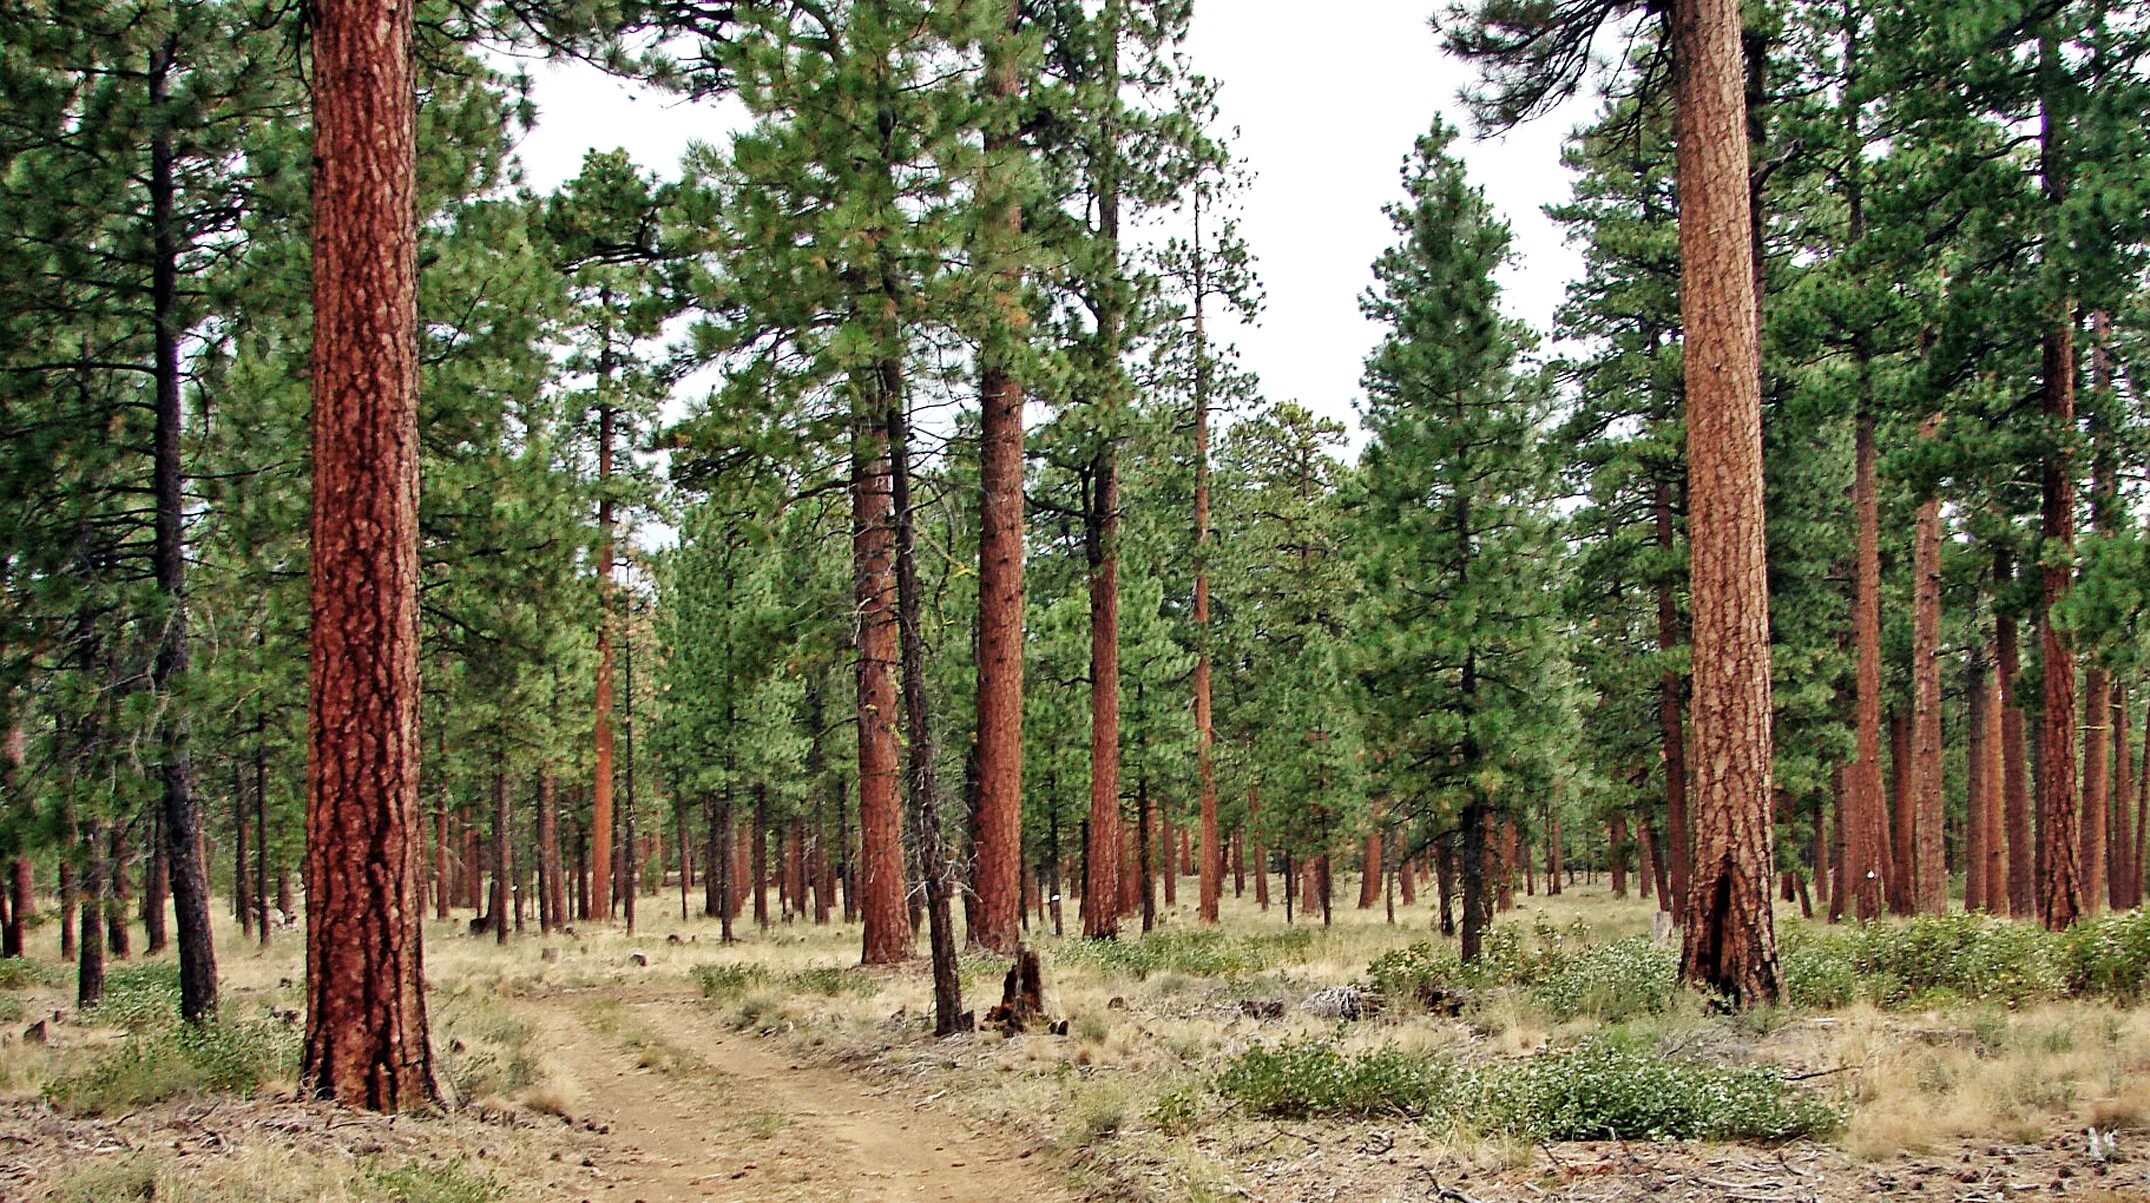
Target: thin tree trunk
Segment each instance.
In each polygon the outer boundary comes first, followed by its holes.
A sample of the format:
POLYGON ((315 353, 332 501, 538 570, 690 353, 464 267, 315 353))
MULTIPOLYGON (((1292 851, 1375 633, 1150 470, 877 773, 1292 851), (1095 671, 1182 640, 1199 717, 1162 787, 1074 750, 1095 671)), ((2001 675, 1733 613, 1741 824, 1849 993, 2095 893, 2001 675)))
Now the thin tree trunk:
POLYGON ((313 506, 307 855, 307 1018, 301 1076, 304 1092, 375 1110, 398 1110, 435 1102, 424 1002, 419 902, 417 494, 418 478, 414 77, 412 7, 375 0, 320 0, 312 7, 314 168, 313 506))
POLYGON ((82 866, 80 882, 80 924, 76 960, 78 1009, 88 1009, 101 1001, 105 980, 105 940, 103 930, 105 911, 104 822, 92 821, 83 827, 80 842, 82 866))
POLYGON ((1967 779, 1965 841, 1963 861, 1965 872, 1964 906, 1967 914, 1989 910, 1988 851, 1994 836, 1988 827, 1991 758, 1987 744, 1991 700, 1986 660, 1982 649, 1974 645, 1966 662, 1965 690, 1967 701, 1966 775, 1967 779))
MULTIPOLYGON (((2014 612, 1996 600, 1995 659, 1999 695, 2002 795, 2007 852, 2007 914, 2018 919, 2036 915, 2033 840, 2027 772, 2025 717, 2014 696, 2019 673, 2018 627, 2014 612)), ((1997 598, 2010 592, 2014 577, 2013 556, 2003 547, 1995 552, 1994 576, 1997 598)))
MULTIPOLYGON (((506 944, 509 932, 510 883, 513 879, 510 794, 502 749, 496 745, 493 781, 492 887, 488 909, 490 926, 497 944, 506 944)), ((496 733, 496 738, 504 742, 504 735, 496 733)))
POLYGON ((1090 806, 1089 837, 1085 855, 1084 918, 1086 938, 1117 938, 1119 917, 1114 902, 1121 885, 1118 620, 1119 478, 1115 440, 1120 398, 1121 313, 1119 274, 1120 199, 1118 172, 1120 49, 1124 0, 1105 0, 1101 26, 1106 58, 1103 93, 1107 98, 1100 139, 1104 147, 1095 187, 1100 237, 1111 273, 1099 311, 1096 339, 1104 379, 1099 385, 1104 394, 1093 401, 1106 413, 1091 466, 1084 538, 1089 574, 1091 657, 1090 806))
POLYGON ((1612 894, 1615 899, 1624 899, 1627 895, 1627 849, 1628 835, 1625 815, 1615 813, 1609 821, 1608 838, 1608 855, 1612 894))
MULTIPOLYGON (((1679 673, 1669 668, 1660 675, 1659 716, 1670 850, 1666 850, 1667 872, 1672 888, 1662 895, 1676 921, 1685 904, 1690 844, 1687 798, 1688 778, 1682 695, 1683 682, 1679 673)), ((1661 584, 1656 592, 1659 648, 1669 659, 1681 644, 1677 605, 1671 584, 1661 584)), ((1671 486, 1661 480, 1656 484, 1653 508, 1656 544, 1662 553, 1671 555, 1675 547, 1671 486)))
MULTIPOLYGON (((1917 914, 1940 914, 1946 910, 1948 878, 1943 827, 1945 816, 1942 769, 1942 690, 1940 652, 1940 505, 1938 497, 1925 499, 1918 506, 1914 530, 1912 679, 1913 685, 1912 768, 1909 804, 1912 832, 1907 891, 1917 914)), ((1937 436, 1939 419, 1936 414, 1921 424, 1920 439, 1931 440, 1937 436)))
MULTIPOLYGON (((170 35, 150 53, 148 84, 152 111, 150 192, 153 253, 152 283, 155 359, 154 501, 155 505, 155 577, 168 606, 152 671, 151 689, 161 698, 170 698, 188 673, 188 616, 182 451, 182 401, 178 344, 182 335, 178 304, 178 230, 174 207, 176 189, 170 121, 164 118, 177 35, 170 35)), ((162 792, 160 822, 175 907, 182 1017, 191 1023, 205 1020, 217 1006, 217 977, 206 865, 202 858, 200 815, 194 799, 187 707, 166 704, 158 729, 162 792)), ((110 872, 117 879, 123 868, 114 865, 110 872)))

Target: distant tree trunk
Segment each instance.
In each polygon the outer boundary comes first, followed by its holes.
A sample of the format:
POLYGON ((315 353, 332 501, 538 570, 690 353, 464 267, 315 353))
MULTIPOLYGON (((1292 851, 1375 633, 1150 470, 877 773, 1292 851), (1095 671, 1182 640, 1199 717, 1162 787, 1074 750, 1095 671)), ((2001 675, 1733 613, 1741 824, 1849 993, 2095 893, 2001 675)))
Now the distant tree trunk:
MULTIPOLYGON (((2033 839, 2028 782, 2025 715, 2013 696, 2020 671, 2017 620, 2012 610, 1996 604, 1995 649, 2001 731, 2001 780, 2007 851, 2007 914, 2019 919, 2036 915, 2033 839)), ((1996 548, 1994 574, 1997 596, 2009 593, 2014 577, 2013 557, 2006 548, 1996 548)))
POLYGON ((1213 758, 1212 662, 1209 643, 1210 603, 1208 564, 1211 537, 1209 371, 1206 348, 1206 263, 1201 245, 1200 188, 1194 195, 1194 324, 1195 354, 1194 377, 1194 512, 1195 568, 1193 611, 1197 648, 1193 680, 1201 834, 1198 920, 1203 923, 1218 923, 1222 873, 1218 807, 1213 758))
MULTIPOLYGON (((2115 808, 2111 761, 2114 744, 2113 683, 2103 661, 2093 655, 2083 670, 2084 703, 2081 808, 2079 838, 2085 913, 2096 914, 2108 900, 2119 910, 2123 891, 2113 889, 2125 867, 2125 850, 2112 841, 2112 824, 2115 808)), ((2101 535, 2113 532, 2117 517, 2118 487, 2111 437, 2106 419, 2111 380, 2105 349, 2107 317, 2101 312, 2092 314, 2089 344, 2091 404, 2089 414, 2092 484, 2089 510, 2094 533, 2101 535)), ((2124 734, 2116 742, 2125 745, 2124 734)))
POLYGON ((2139 905, 2138 884, 2141 879, 2141 866, 2134 861, 2135 835, 2132 810, 2126 793, 2133 777, 2126 688, 2124 682, 2116 678, 2110 687, 2112 728, 2115 762, 2111 809, 2112 827, 2109 892, 2111 903, 2115 912, 2130 910, 2139 905))
POLYGON ((1983 756, 1986 787, 1984 797, 1984 825, 1987 835, 1984 851, 1985 906, 1989 912, 2004 915, 2010 913, 2009 887, 2009 863, 2011 840, 2004 815, 2003 720, 2004 704, 1999 685, 1998 668, 1980 685, 1985 694, 1983 756))
POLYGON ((92 821, 83 826, 80 842, 82 868, 80 883, 80 925, 76 959, 78 1008, 87 1009, 101 1001, 105 979, 105 940, 103 929, 105 910, 105 824, 101 821, 92 821))
MULTIPOLYGON (((502 749, 496 744, 493 784, 492 886, 488 909, 490 926, 497 944, 505 944, 508 938, 510 898, 509 893, 513 876, 510 793, 502 749)), ((504 733, 495 736, 504 743, 504 733)))
MULTIPOLYGON (((2073 577, 2075 485, 2069 442, 2075 422, 2075 356, 2072 300, 2052 298, 2043 342, 2042 393, 2048 443, 2041 458, 2041 584, 2040 615, 2042 700, 2038 779, 2038 840, 2043 862, 2037 900, 2042 925, 2055 932, 2072 926, 2086 911, 2084 868, 2079 859, 2076 664, 2070 633, 2057 618, 2063 610, 2073 577)), ((2057 213, 2067 195, 2055 83, 2061 69, 2059 42, 2049 28, 2041 33, 2038 71, 2042 79, 2039 169, 2048 207, 2057 213)))
POLYGON ((128 914, 127 867, 130 857, 123 823, 114 823, 109 827, 107 871, 107 916, 106 921, 108 948, 112 959, 125 960, 132 956, 128 914))
MULTIPOLYGON (((1908 885, 1914 911, 1921 914, 1942 914, 1947 908, 1948 871, 1945 858, 1942 741, 1940 502, 1936 497, 1924 499, 1918 506, 1914 534, 1912 679, 1913 683, 1912 786, 1909 799, 1913 832, 1908 885)), ((1938 415, 1922 423, 1920 439, 1931 440, 1938 436, 1938 415)))
POLYGON ((1246 884, 1247 854, 1245 825, 1242 823, 1233 830, 1230 840, 1230 852, 1233 874, 1233 887, 1235 899, 1244 897, 1246 884))
POLYGON ((1966 818, 1963 863, 1965 871, 1964 903, 1967 914, 1989 910, 1987 868, 1993 834, 1987 825, 1989 791, 1993 788, 1988 773, 1991 761, 1987 741, 1987 728, 1991 707, 1987 667, 1983 649, 1974 645, 1966 661, 1965 687, 1966 699, 1966 818))
MULTIPOLYGON (((613 620, 615 549, 615 509, 611 490, 617 410, 607 393, 615 371, 609 329, 601 345, 597 376, 598 441, 598 575, 597 664, 593 710, 594 772, 590 830, 593 842, 589 894, 591 913, 583 917, 609 920, 612 914, 614 842, 614 681, 613 620)), ((606 288, 601 303, 610 305, 610 290, 606 288)))
MULTIPOLYGON (((158 588, 168 604, 151 673, 151 687, 160 699, 169 699, 187 675, 189 662, 182 445, 183 424, 179 343, 183 333, 178 309, 179 237, 171 128, 177 123, 165 117, 177 35, 169 35, 149 52, 148 89, 152 112, 150 180, 152 259, 151 297, 154 323, 155 430, 153 435, 154 571, 158 588)), ((199 810, 194 800, 188 708, 167 703, 158 731, 162 794, 159 821, 175 907, 182 1017, 190 1023, 205 1020, 217 1006, 217 977, 206 865, 203 861, 199 810)), ((124 865, 110 866, 111 881, 124 880, 124 865)))
POLYGON ((1380 825, 1380 809, 1376 807, 1373 825, 1365 837, 1361 886, 1357 902, 1358 909, 1370 909, 1380 900, 1383 880, 1383 840, 1380 825))
MULTIPOLYGON (((169 896, 169 881, 165 849, 160 832, 153 837, 144 866, 142 895, 140 912, 145 931, 146 952, 153 956, 165 952, 169 942, 167 915, 169 896)), ((6 953, 0 950, 0 955, 19 955, 6 953)))
POLYGON ((1408 858, 1400 860, 1396 870, 1397 887, 1401 897, 1402 905, 1408 908, 1416 904, 1416 886, 1413 861, 1408 858))
POLYGON ((1853 634, 1856 653, 1855 756, 1847 772, 1845 874, 1859 920, 1878 918, 1885 906, 1887 829, 1881 758, 1881 648, 1878 492, 1876 482, 1876 419, 1865 399, 1856 423, 1854 502, 1858 534, 1853 609, 1853 634))
POLYGON ((1615 899, 1624 899, 1627 895, 1628 835, 1625 815, 1616 813, 1609 819, 1608 832, 1608 855, 1612 894, 1615 899))
POLYGON ((313 505, 307 853, 307 1021, 301 1077, 305 1093, 375 1110, 396 1110, 435 1102, 424 1005, 419 903, 417 454, 415 127, 411 6, 372 0, 320 0, 312 7, 314 168, 313 505))
POLYGON ((1891 820, 1892 841, 1887 880, 1890 911, 1898 915, 1910 915, 1913 910, 1912 879, 1914 819, 1911 721, 1903 713, 1891 707, 1887 719, 1891 766, 1888 810, 1891 820))
POLYGON ((35 914, 34 873, 32 860, 26 855, 17 855, 11 862, 8 883, 11 895, 11 904, 4 929, 0 929, 0 956, 15 957, 26 955, 25 934, 30 920, 35 914))
POLYGON ((1545 859, 1546 893, 1550 896, 1562 894, 1563 853, 1559 807, 1557 801, 1548 802, 1546 809, 1546 836, 1545 859))
POLYGON ((1247 792, 1247 809, 1246 828, 1254 832, 1252 857, 1253 865, 1254 889, 1258 908, 1265 913, 1269 909, 1270 901, 1268 885, 1269 867, 1268 850, 1264 847, 1258 824, 1258 790, 1250 785, 1247 792))
POLYGON ((549 764, 538 775, 535 824, 538 863, 538 883, 539 921, 541 934, 549 934, 564 923, 560 907, 560 857, 557 829, 557 805, 555 780, 549 764))
POLYGON ((945 858, 934 764, 934 750, 926 684, 925 648, 922 627, 923 598, 916 565, 914 503, 912 499, 908 447, 909 416, 903 403, 899 363, 885 360, 882 367, 891 463, 892 498, 896 528, 896 561, 904 711, 909 759, 907 778, 917 830, 925 886, 935 1003, 934 1031, 944 1037, 965 1027, 952 907, 953 873, 945 858))
MULTIPOLYGON (((1660 676, 1659 713, 1668 831, 1671 846, 1665 858, 1671 890, 1662 895, 1676 919, 1685 903, 1690 845, 1687 798, 1688 778, 1682 696, 1683 682, 1679 672, 1667 668, 1660 676)), ((1669 658, 1681 644, 1677 603, 1671 584, 1661 584, 1656 592, 1659 648, 1669 658)), ((1656 544, 1662 553, 1672 555, 1675 545, 1671 486, 1661 480, 1655 486, 1653 507, 1656 544)))
POLYGON ((1160 876, 1164 906, 1169 907, 1176 906, 1177 879, 1181 868, 1178 843, 1181 836, 1171 818, 1171 805, 1168 801, 1157 809, 1161 827, 1162 871, 1160 876))

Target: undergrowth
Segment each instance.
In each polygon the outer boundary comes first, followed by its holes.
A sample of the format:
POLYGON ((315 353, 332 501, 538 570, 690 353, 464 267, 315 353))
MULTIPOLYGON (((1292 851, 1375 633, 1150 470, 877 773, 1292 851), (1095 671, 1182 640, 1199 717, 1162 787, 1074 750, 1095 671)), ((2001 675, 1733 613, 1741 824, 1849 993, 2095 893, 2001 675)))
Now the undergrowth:
POLYGON ((1652 1049, 1599 1037, 1572 1048, 1544 1052, 1522 1060, 1469 1066, 1441 1057, 1389 1047, 1356 1054, 1314 1041, 1248 1050, 1228 1066, 1217 1083, 1221 1092, 1257 1114, 1281 1118, 1403 1116, 1529 1139, 1691 1139, 1776 1141, 1828 1133, 1844 1122, 1841 1109, 1788 1083, 1772 1069, 1730 1068, 1669 1060, 1652 1049))

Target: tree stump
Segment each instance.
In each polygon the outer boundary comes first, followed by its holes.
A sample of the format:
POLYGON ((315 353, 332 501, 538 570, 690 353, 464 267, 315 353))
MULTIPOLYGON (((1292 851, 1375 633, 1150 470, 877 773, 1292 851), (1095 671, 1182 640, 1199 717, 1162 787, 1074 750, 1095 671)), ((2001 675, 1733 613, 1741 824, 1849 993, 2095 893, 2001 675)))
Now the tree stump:
POLYGON ((1002 1000, 986 1013, 983 1026, 997 1029, 1008 1035, 1020 1033, 1047 1019, 1043 1001, 1042 970, 1040 958, 1034 950, 1019 948, 1014 961, 1004 978, 1002 1000))

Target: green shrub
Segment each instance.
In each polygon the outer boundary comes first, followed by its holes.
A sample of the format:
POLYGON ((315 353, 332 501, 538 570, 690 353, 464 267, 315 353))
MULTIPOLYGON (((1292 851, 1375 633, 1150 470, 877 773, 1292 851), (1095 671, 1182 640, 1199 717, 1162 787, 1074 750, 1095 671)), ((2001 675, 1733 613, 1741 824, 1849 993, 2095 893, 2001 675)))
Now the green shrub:
POLYGON ((1789 1084, 1772 1068, 1703 1066, 1668 1059, 1654 1049, 1595 1039, 1573 1049, 1548 1052, 1520 1062, 1492 1078, 1485 1109, 1499 1129, 1540 1139, 1686 1139, 1778 1141, 1824 1133, 1840 1126, 1844 1117, 1836 1107, 1789 1084))
POLYGON ((2137 911, 2079 923, 2062 937, 2059 968, 2067 991, 2073 995, 2107 997, 2126 1004, 2140 1000, 2150 982, 2150 913, 2137 911))
POLYGON ((1531 1000, 1555 1017, 1564 1020, 1587 1016, 1612 1023, 1668 1010, 1677 994, 1678 955, 1671 949, 1659 947, 1644 935, 1597 946, 1562 960, 1531 991, 1531 1000))
POLYGON ((107 974, 100 1002, 86 1012, 86 1018, 95 1024, 120 1028, 132 1033, 141 1033, 173 1026, 179 1022, 180 989, 177 964, 173 961, 147 961, 117 969, 107 974))
POLYGON ((57 971, 38 962, 19 957, 0 958, 0 990, 18 990, 36 986, 58 984, 61 979, 57 971))
POLYGON ((1139 980, 1166 973, 1208 978, 1259 973, 1279 964, 1304 960, 1315 946, 1316 934, 1311 928, 1257 936, 1235 936, 1213 928, 1162 928, 1136 939, 1070 942, 1053 954, 1058 965, 1087 966, 1110 975, 1132 977, 1139 980))
POLYGON ((2064 989, 2057 938, 2033 926, 1969 915, 1921 916, 1907 921, 1879 921, 1822 930, 1800 927, 1787 928, 1781 961, 1791 1001, 1799 1006, 1834 1007, 1862 999, 1887 1008, 1951 1001, 1997 1002, 2012 1005, 2059 996, 2064 989))
POLYGON ((724 999, 735 997, 766 981, 767 973, 762 966, 742 963, 720 964, 711 963, 694 966, 689 972, 699 985, 705 998, 724 999))
POLYGON ((1368 967, 1368 979, 1372 988, 1390 1002, 1416 1000, 1422 1003, 1429 1001, 1463 977, 1460 962, 1453 951, 1428 943, 1422 942, 1381 954, 1368 967))
POLYGON ((413 1161, 389 1168, 371 1168, 365 1173, 366 1185, 372 1188, 367 1197, 394 1203, 491 1203, 506 1197, 506 1190, 482 1174, 475 1174, 457 1165, 444 1163, 427 1164, 413 1161))
POLYGON ((880 984, 872 975, 839 966, 818 966, 790 973, 783 981, 793 992, 833 997, 849 994, 870 995, 879 992, 880 984))
POLYGON ((45 1100, 56 1109, 78 1115, 98 1115, 145 1105, 174 1097, 211 1094, 254 1095, 266 1081, 291 1075, 297 1068, 298 1040, 295 1030, 279 1023, 226 1024, 213 1022, 133 1035, 80 1071, 49 1080, 43 1090, 45 1100))
POLYGON ((1219 1091, 1256 1113, 1279 1118, 1322 1116, 1364 1117, 1399 1114, 1536 1139, 1697 1139, 1774 1141, 1829 1132, 1843 1122, 1841 1110, 1797 1088, 1767 1068, 1726 1068, 1668 1060, 1655 1050, 1596 1039, 1576 1048, 1548 1052, 1526 1059, 1473 1070, 1440 1058, 1386 1048, 1352 1056, 1320 1041, 1249 1050, 1229 1065, 1219 1079, 1219 1091))
POLYGON ((1389 1048, 1354 1056, 1341 1053, 1333 1044, 1306 1040, 1272 1048, 1251 1048, 1228 1066, 1218 1081, 1219 1091, 1259 1114, 1276 1117, 1403 1115, 1421 1117, 1456 1110, 1463 1096, 1472 1093, 1468 1079, 1453 1063, 1389 1048))

